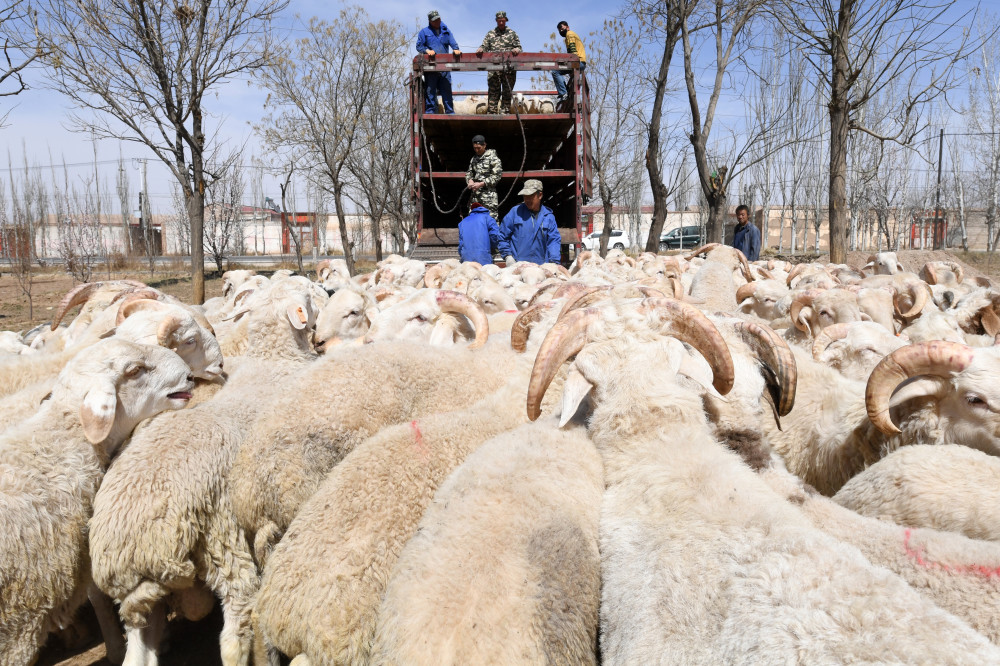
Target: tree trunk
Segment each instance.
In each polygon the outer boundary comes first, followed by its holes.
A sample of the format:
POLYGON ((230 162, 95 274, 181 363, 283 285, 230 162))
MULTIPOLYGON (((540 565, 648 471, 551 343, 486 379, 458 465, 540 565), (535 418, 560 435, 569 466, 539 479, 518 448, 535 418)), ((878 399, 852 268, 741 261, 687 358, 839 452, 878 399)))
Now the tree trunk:
MULTIPOLYGON (((671 20, 668 16, 664 49, 659 70, 657 75, 648 133, 648 143, 645 155, 645 161, 653 199, 653 211, 649 234, 646 241, 645 250, 656 254, 659 249, 659 240, 666 217, 668 189, 664 183, 659 161, 660 151, 660 137, 663 102, 666 89, 670 64, 680 31, 680 20, 671 25, 671 20)), ((683 7, 682 12, 687 10, 683 7)))
POLYGON ((191 249, 192 295, 194 304, 204 304, 205 295, 203 229, 204 225, 204 181, 196 175, 195 180, 196 184, 194 189, 187 198, 187 205, 191 231, 190 241, 191 249))
POLYGON ((353 277, 356 273, 351 243, 346 223, 346 215, 344 209, 342 197, 342 185, 337 182, 334 186, 334 200, 345 261, 347 264, 349 274, 353 277))
POLYGON ((844 0, 839 8, 837 33, 831 37, 833 47, 831 96, 829 101, 831 138, 830 146, 829 202, 830 262, 840 264, 846 263, 847 231, 846 189, 848 133, 849 127, 848 74, 850 67, 847 51, 847 43, 853 21, 853 0, 844 0))
POLYGON ((605 192, 606 188, 602 186, 602 200, 604 215, 604 225, 600 239, 600 256, 606 259, 612 227, 612 217, 613 205, 610 200, 610 197, 605 197, 605 192))

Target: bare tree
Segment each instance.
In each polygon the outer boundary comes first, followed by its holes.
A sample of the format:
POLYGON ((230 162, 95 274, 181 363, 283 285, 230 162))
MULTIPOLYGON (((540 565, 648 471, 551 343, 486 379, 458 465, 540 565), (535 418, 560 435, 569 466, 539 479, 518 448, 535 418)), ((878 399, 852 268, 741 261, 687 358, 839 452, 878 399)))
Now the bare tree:
POLYGON ((304 170, 322 173, 322 184, 333 196, 346 261, 350 272, 354 273, 353 241, 347 227, 345 200, 351 182, 348 164, 359 145, 367 145, 365 129, 367 116, 384 112, 377 106, 380 93, 388 80, 396 80, 400 52, 405 50, 409 40, 400 22, 383 20, 372 22, 363 7, 351 5, 343 8, 335 21, 328 23, 315 18, 310 21, 307 36, 288 46, 264 73, 263 84, 270 92, 270 104, 276 111, 266 118, 262 127, 266 141, 270 146, 291 149, 304 170))
POLYGON ((386 232, 395 237, 400 236, 402 229, 393 229, 400 225, 398 200, 400 193, 408 192, 410 160, 409 155, 410 134, 406 75, 408 61, 405 49, 397 48, 388 55, 395 56, 395 62, 387 59, 382 68, 374 73, 371 87, 370 108, 379 110, 361 115, 355 149, 349 153, 346 165, 353 182, 346 192, 359 211, 368 217, 372 243, 377 262, 383 259, 382 237, 386 232))
POLYGON ((242 167, 242 153, 236 152, 229 158, 227 166, 221 166, 217 169, 222 176, 206 189, 206 211, 204 229, 204 243, 216 265, 219 275, 224 271, 223 261, 227 255, 241 252, 241 246, 243 223, 242 204, 246 188, 242 167))
POLYGON ((650 77, 653 89, 647 136, 647 147, 645 159, 653 200, 653 212, 650 230, 646 242, 645 251, 657 252, 659 240, 668 209, 669 189, 665 182, 660 159, 662 153, 661 146, 664 105, 671 62, 674 51, 681 38, 681 27, 700 0, 631 0, 624 7, 624 15, 636 18, 640 28, 639 37, 660 50, 659 64, 650 77))
MULTIPOLYGON (((995 238, 1000 220, 1000 47, 992 40, 985 40, 972 58, 967 112, 964 116, 969 130, 973 133, 971 154, 979 192, 986 208, 987 252, 996 248, 995 238)), ((984 33, 995 32, 997 20, 991 16, 989 22, 984 21, 980 31, 984 33)))
MULTIPOLYGON (((0 97, 17 96, 29 87, 23 77, 24 70, 34 62, 48 54, 39 37, 37 27, 37 13, 27 0, 8 0, 5 7, 0 8, 0 40, 3 44, 3 61, 0 65, 0 97)), ((0 118, 1 127, 7 116, 6 111, 0 118)))
POLYGON ((282 232, 288 235, 295 255, 299 274, 304 273, 303 266, 300 230, 294 219, 295 213, 295 203, 293 179, 295 164, 290 164, 283 181, 279 183, 281 195, 281 210, 282 232), (293 219, 289 222, 288 215, 289 211, 288 206, 289 199, 292 203, 292 215, 293 219))
POLYGON ((707 242, 722 242, 728 185, 745 167, 750 147, 761 142, 761 137, 772 131, 780 117, 771 119, 771 124, 760 124, 760 119, 746 131, 744 147, 728 151, 729 158, 713 165, 709 153, 709 143, 719 99, 723 89, 728 83, 727 70, 733 61, 745 62, 750 49, 749 33, 760 17, 766 0, 715 0, 706 4, 705 11, 685 17, 680 23, 684 57, 684 68, 691 123, 690 137, 701 187, 709 206, 706 234, 707 242), (714 76, 707 103, 702 110, 695 78, 696 40, 700 35, 700 42, 714 47, 714 76))
POLYGON ((966 185, 962 168, 964 157, 969 148, 963 137, 952 137, 947 144, 947 150, 949 161, 949 168, 948 177, 944 188, 947 207, 955 211, 959 226, 957 230, 953 228, 950 234, 948 245, 953 247, 955 234, 959 237, 963 251, 969 252, 967 225, 967 198, 966 185))
POLYGON ((53 188, 56 225, 56 249, 68 272, 79 282, 89 282, 104 251, 101 222, 98 212, 101 207, 94 173, 80 179, 79 187, 71 181, 65 161, 62 166, 62 179, 60 184, 53 168, 53 188))
POLYGON ((203 232, 205 187, 213 178, 205 166, 211 162, 215 141, 208 136, 204 104, 207 94, 235 77, 263 66, 270 56, 270 21, 286 4, 285 0, 186 0, 174 2, 152 2, 148 0, 49 0, 41 10, 39 26, 46 48, 52 51, 49 84, 69 97, 79 108, 97 111, 96 117, 72 116, 74 126, 107 137, 145 144, 168 166, 182 189, 191 227, 191 262, 194 302, 204 302, 204 269, 203 232))
POLYGON ((38 234, 43 231, 48 212, 48 199, 44 184, 36 171, 29 168, 26 146, 23 157, 23 174, 18 183, 11 160, 8 154, 10 198, 9 218, 6 198, 0 187, 0 245, 10 262, 10 270, 28 304, 29 310, 29 319, 33 320, 33 289, 35 277, 34 264, 38 262, 40 255, 38 251, 38 234))
POLYGON ((969 13, 950 19, 954 0, 894 0, 886 2, 867 2, 856 0, 780 0, 773 4, 786 29, 801 42, 808 54, 810 63, 829 92, 830 140, 829 194, 831 262, 844 264, 849 238, 847 219, 848 137, 851 130, 873 133, 880 139, 908 143, 919 129, 922 105, 953 87, 959 73, 953 65, 969 56, 970 42, 962 24, 971 24, 969 13), (873 96, 895 79, 904 95, 894 103, 890 129, 877 132, 862 123, 859 113, 873 96))
POLYGON ((620 39, 625 27, 621 20, 606 21, 600 32, 593 33, 590 45, 591 56, 588 61, 587 76, 590 90, 593 169, 598 178, 598 190, 604 213, 604 224, 600 240, 600 256, 606 256, 613 226, 613 209, 615 204, 623 204, 629 196, 635 176, 633 166, 636 150, 636 143, 642 139, 644 124, 639 89, 635 84, 632 76, 623 76, 622 72, 636 71, 639 64, 639 52, 630 44, 626 44, 620 39))

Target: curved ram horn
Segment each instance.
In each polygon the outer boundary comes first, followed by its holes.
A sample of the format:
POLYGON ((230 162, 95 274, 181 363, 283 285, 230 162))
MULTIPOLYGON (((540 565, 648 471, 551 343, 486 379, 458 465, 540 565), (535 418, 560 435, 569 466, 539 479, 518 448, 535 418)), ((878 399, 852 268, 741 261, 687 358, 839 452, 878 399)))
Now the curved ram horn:
POLYGON ((822 294, 824 290, 816 289, 809 289, 809 290, 799 293, 793 300, 790 306, 790 318, 797 329, 804 332, 812 332, 809 326, 800 322, 799 317, 802 309, 806 307, 811 307, 814 300, 818 295, 822 294))
POLYGON ((819 332, 814 341, 812 349, 812 355, 815 360, 819 361, 821 355, 834 341, 846 338, 850 330, 851 323, 847 322, 841 322, 825 327, 819 332))
POLYGON ((116 326, 121 325, 128 317, 137 312, 142 311, 164 310, 166 306, 157 300, 141 296, 134 298, 128 297, 121 304, 118 310, 116 318, 116 326))
POLYGON ((735 252, 740 263, 742 273, 744 278, 748 283, 752 282, 756 279, 751 270, 746 256, 739 250, 734 248, 733 251, 735 252))
POLYGON ((929 298, 928 289, 923 281, 911 280, 906 283, 910 295, 913 301, 913 305, 905 312, 901 311, 898 300, 899 296, 898 291, 894 298, 894 306, 898 315, 903 318, 911 318, 917 316, 924 308, 929 298))
POLYGON ((786 278, 786 284, 790 289, 792 286, 792 281, 797 277, 803 272, 805 271, 809 264, 804 263, 800 263, 795 265, 788 274, 786 278))
POLYGON ((750 297, 753 296, 760 283, 755 281, 756 282, 749 282, 741 286, 736 293, 736 300, 738 304, 750 297))
POLYGON ((922 269, 926 276, 926 282, 931 285, 935 285, 938 284, 939 280, 936 269, 934 266, 934 262, 926 262, 922 269))
POLYGON ((751 349, 765 369, 764 377, 774 406, 779 416, 785 416, 791 411, 794 405, 797 383, 797 368, 794 356, 786 341, 768 326, 748 321, 742 321, 736 324, 736 331, 751 349))
POLYGON ((529 306, 517 315, 512 325, 510 335, 511 339, 510 342, 512 350, 518 353, 522 353, 526 350, 526 346, 530 331, 530 326, 536 323, 544 315, 547 310, 551 310, 559 302, 554 300, 549 300, 529 306))
POLYGON ((468 345, 468 349, 478 349, 485 344, 489 336, 489 325, 487 316, 481 305, 467 296, 456 291, 440 290, 435 297, 436 301, 442 312, 448 312, 461 314, 467 317, 475 329, 475 340, 468 345))
POLYGON ((865 395, 867 413, 872 423, 882 432, 889 435, 901 432, 893 423, 889 414, 891 396, 900 383, 912 377, 923 375, 930 375, 949 378, 954 374, 965 370, 973 360, 973 352, 971 348, 961 344, 939 340, 906 346, 894 351, 883 359, 872 372, 867 383, 865 395))
POLYGON ((721 246, 721 243, 708 243, 690 252, 685 258, 687 261, 703 253, 707 253, 716 248, 721 246))
POLYGON ((52 322, 50 328, 53 332, 57 328, 62 319, 69 310, 76 306, 87 302, 94 292, 103 287, 104 282, 97 282, 95 283, 86 283, 79 285, 66 294, 60 302, 58 306, 52 322))
POLYGON ((547 295, 555 299, 554 292, 561 288, 566 283, 559 282, 555 282, 543 286, 539 288, 527 303, 527 307, 531 307, 537 304, 547 295))
POLYGON ((599 319, 599 312, 594 308, 570 312, 565 318, 559 320, 547 334, 540 347, 533 366, 528 388, 526 406, 528 419, 533 421, 541 415, 541 403, 545 393, 563 363, 578 353, 587 342, 587 331, 591 324, 599 319))
POLYGON ((657 319, 656 328, 661 334, 671 336, 692 346, 702 355, 709 364, 713 372, 713 385, 720 394, 725 395, 732 389, 735 373, 731 354, 722 336, 712 322, 702 312, 692 305, 677 300, 665 298, 646 298, 637 311, 651 315, 657 319))

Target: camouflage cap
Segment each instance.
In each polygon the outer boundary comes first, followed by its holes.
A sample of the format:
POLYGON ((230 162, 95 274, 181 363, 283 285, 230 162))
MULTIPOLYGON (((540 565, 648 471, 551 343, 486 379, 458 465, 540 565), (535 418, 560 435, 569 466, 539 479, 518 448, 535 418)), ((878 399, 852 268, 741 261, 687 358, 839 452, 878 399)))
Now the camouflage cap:
POLYGON ((502 18, 506 19, 508 18, 506 12, 501 10, 496 12, 495 17, 497 19, 502 18))
POLYGON ((438 11, 437 10, 433 10, 428 13, 428 19, 429 21, 433 21, 439 19, 440 19, 440 15, 438 11))
POLYGON ((543 190, 542 181, 535 179, 530 179, 525 182, 523 188, 518 193, 518 195, 529 195, 542 192, 543 190))

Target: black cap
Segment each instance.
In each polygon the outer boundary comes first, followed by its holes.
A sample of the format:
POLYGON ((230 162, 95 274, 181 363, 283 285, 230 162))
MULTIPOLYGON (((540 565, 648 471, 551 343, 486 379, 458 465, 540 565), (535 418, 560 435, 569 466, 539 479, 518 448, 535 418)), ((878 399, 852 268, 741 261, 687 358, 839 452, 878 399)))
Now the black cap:
POLYGON ((484 136, 480 134, 478 134, 472 137, 472 143, 480 143, 485 145, 486 141, 484 136))

